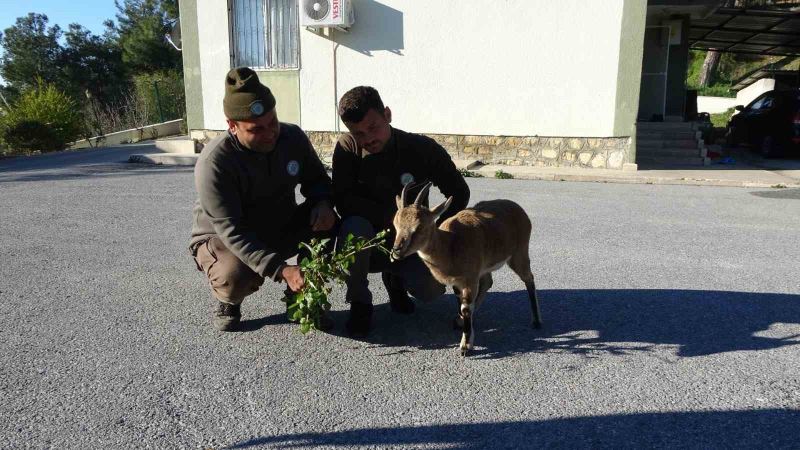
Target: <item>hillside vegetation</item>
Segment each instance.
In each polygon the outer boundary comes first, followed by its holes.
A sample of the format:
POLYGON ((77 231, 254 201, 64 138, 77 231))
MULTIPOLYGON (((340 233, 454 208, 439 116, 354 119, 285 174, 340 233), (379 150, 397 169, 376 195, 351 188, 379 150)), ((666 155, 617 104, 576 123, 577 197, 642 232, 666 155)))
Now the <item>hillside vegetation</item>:
POLYGON ((712 78, 712 83, 704 88, 699 86, 699 78, 707 51, 690 50, 686 84, 689 89, 696 89, 701 96, 736 97, 736 92, 731 90, 732 83, 747 74, 766 65, 773 64, 776 68, 791 69, 797 69, 800 58, 788 58, 777 56, 766 56, 726 53, 722 53, 719 64, 712 78))

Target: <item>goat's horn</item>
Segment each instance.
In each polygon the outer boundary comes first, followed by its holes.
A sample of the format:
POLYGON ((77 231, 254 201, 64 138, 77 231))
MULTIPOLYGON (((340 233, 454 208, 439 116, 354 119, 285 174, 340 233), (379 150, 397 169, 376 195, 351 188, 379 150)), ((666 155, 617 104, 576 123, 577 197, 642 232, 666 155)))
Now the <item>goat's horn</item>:
POLYGON ((431 182, 428 182, 422 189, 414 202, 415 205, 420 205, 422 201, 426 196, 432 184, 431 182))
POLYGON ((404 207, 407 205, 406 200, 406 194, 411 183, 406 183, 403 187, 403 188, 400 195, 401 202, 399 203, 404 207))

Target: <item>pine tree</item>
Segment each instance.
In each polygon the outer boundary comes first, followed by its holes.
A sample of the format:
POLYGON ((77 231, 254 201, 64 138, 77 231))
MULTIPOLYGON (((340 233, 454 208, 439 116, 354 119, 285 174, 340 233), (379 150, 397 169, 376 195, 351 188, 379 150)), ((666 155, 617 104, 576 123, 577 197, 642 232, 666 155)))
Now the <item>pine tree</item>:
POLYGON ((62 35, 62 30, 56 25, 48 28, 48 18, 45 14, 30 13, 26 16, 18 18, 13 26, 0 33, 0 45, 5 50, 0 60, 0 74, 10 86, 19 91, 35 86, 38 79, 61 86, 63 78, 59 65, 62 49, 58 42, 62 35))
POLYGON ((177 22, 178 17, 177 0, 118 0, 114 0, 119 11, 115 30, 122 53, 122 59, 134 73, 139 73, 183 68, 181 56, 165 39, 165 35, 169 33, 177 22))

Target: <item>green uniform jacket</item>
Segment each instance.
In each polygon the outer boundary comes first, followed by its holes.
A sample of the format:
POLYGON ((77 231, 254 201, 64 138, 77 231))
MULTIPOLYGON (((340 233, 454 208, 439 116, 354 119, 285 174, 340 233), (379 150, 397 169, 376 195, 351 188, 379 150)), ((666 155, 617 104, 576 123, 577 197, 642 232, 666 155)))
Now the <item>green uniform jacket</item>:
MULTIPOLYGON (((431 138, 393 128, 391 137, 382 153, 371 154, 359 148, 354 138, 348 133, 342 135, 336 145, 333 157, 333 188, 337 210, 342 217, 359 216, 368 219, 376 230, 392 228, 392 220, 397 210, 395 197, 401 193, 404 184, 411 182, 418 187, 430 180, 446 197, 453 196, 453 202, 441 218, 440 222, 464 209, 468 204, 470 192, 468 186, 445 150, 431 138)), ((418 189, 406 201, 413 202, 418 189)))
POLYGON ((301 194, 313 203, 331 198, 331 181, 305 133, 297 125, 281 123, 280 133, 274 150, 268 153, 258 153, 241 146, 232 134, 226 133, 210 141, 203 150, 195 167, 195 182, 197 197, 193 212, 194 217, 190 243, 192 251, 202 242, 215 235, 242 261, 259 275, 276 280, 280 279, 279 269, 284 265, 284 259, 278 250, 284 248, 280 231, 288 222, 297 207, 295 188, 299 183, 301 194))

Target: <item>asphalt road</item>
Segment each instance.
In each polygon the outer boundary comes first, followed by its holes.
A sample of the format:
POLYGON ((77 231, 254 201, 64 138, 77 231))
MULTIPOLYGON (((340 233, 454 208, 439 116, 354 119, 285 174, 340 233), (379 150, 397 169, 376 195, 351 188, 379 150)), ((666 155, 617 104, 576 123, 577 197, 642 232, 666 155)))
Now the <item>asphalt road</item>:
POLYGON ((784 190, 469 179, 473 199, 510 198, 527 209, 535 228, 530 250, 546 323, 541 331, 529 328, 530 311, 522 283, 505 267, 495 274, 494 287, 476 318, 476 352, 465 360, 458 354, 459 333, 450 328, 456 304, 453 296, 419 306, 413 317, 393 315, 378 277, 372 278, 376 293, 375 331, 364 341, 351 340, 342 333, 346 312, 341 289, 334 294, 336 330, 304 336, 283 320, 282 287, 270 283, 243 304, 245 332, 223 334, 210 327, 211 297, 187 250, 194 190, 191 169, 122 164, 127 149, 0 161, 0 447, 5 448, 567 448, 800 448, 800 288, 797 277, 800 248, 800 190, 784 190))

